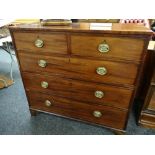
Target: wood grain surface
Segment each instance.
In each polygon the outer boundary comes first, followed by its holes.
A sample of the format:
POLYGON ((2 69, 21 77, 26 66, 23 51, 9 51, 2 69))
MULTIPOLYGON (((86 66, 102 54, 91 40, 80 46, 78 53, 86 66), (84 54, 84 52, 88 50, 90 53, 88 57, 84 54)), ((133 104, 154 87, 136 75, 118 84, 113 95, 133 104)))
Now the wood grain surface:
POLYGON ((41 92, 46 94, 60 96, 60 97, 64 97, 87 103, 91 105, 95 104, 96 105, 105 105, 112 106, 124 109, 128 109, 129 104, 131 96, 133 91, 131 90, 126 89, 122 88, 109 86, 101 84, 97 84, 75 80, 73 80, 65 78, 61 78, 58 76, 49 76, 36 74, 30 73, 23 73, 23 79, 26 86, 26 90, 32 90, 37 92, 41 92), (101 91, 105 94, 103 98, 99 98, 95 97, 95 91, 101 91), (48 82, 48 88, 45 89, 41 87, 41 82, 44 81, 48 82))
POLYGON ((27 93, 30 100, 30 108, 52 113, 81 120, 89 122, 106 126, 119 129, 124 129, 124 126, 127 114, 127 111, 116 109, 118 108, 112 108, 108 106, 98 106, 94 105, 84 104, 81 102, 79 102, 72 100, 60 97, 52 96, 45 94, 36 93, 34 90, 34 92, 28 91, 27 93), (100 111, 102 114, 103 115, 99 118, 94 117, 93 114, 93 113, 95 110, 100 111), (47 99, 51 101, 52 103, 53 104, 49 107, 47 107, 44 103, 47 99))
POLYGON ((15 42, 17 50, 25 50, 32 53, 32 52, 36 54, 42 53, 44 54, 48 53, 52 53, 67 54, 67 37, 63 34, 50 34, 49 36, 49 33, 29 33, 17 32, 15 33, 14 34, 15 42), (42 48, 39 48, 35 46, 35 42, 38 38, 39 39, 43 40, 44 44, 42 48))
POLYGON ((131 60, 138 61, 142 59, 142 58, 144 43, 144 39, 139 39, 123 37, 112 37, 96 36, 78 35, 72 35, 71 38, 71 46, 72 54, 86 57, 101 57, 106 58, 111 57, 109 58, 123 59, 133 61, 131 60), (106 44, 108 44, 110 49, 109 52, 105 53, 103 53, 99 52, 98 48, 99 44, 103 44, 101 43, 106 42, 106 44))
POLYGON ((42 72, 48 72, 48 74, 56 75, 60 75, 66 77, 81 80, 90 81, 100 83, 106 83, 119 85, 126 86, 133 86, 135 83, 136 78, 138 71, 138 65, 137 65, 130 63, 121 63, 109 61, 105 61, 93 60, 79 58, 69 57, 55 57, 53 56, 51 57, 39 55, 28 54, 25 52, 18 52, 22 71, 35 72, 41 73, 42 72), (106 75, 98 75, 96 71, 98 67, 104 67, 108 70, 106 75), (47 67, 43 68, 42 68, 38 66, 38 61, 40 60, 46 60, 47 64, 47 67))

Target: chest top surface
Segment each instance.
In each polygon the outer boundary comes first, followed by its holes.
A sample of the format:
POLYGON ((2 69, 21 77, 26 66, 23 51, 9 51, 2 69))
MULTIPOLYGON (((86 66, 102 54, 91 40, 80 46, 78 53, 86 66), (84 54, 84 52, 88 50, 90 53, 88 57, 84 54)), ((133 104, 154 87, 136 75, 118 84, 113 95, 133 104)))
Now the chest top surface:
POLYGON ((32 24, 14 24, 8 28, 10 28, 10 30, 30 30, 45 31, 62 32, 86 32, 99 33, 103 33, 112 34, 110 33, 117 34, 132 34, 149 35, 153 32, 151 30, 142 25, 134 24, 126 24, 112 23, 111 27, 109 26, 94 26, 92 27, 91 23, 72 23, 71 25, 67 26, 43 26, 39 23, 36 23, 32 24))

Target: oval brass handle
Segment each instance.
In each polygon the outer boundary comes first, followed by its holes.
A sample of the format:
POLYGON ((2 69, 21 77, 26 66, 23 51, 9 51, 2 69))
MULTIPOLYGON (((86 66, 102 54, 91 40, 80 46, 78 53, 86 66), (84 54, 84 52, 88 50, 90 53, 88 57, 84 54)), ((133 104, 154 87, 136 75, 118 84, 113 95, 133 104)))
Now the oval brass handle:
POLYGON ((99 111, 94 111, 93 113, 94 117, 100 118, 102 115, 103 114, 99 111))
POLYGON ((104 67, 98 67, 96 70, 97 74, 102 75, 108 74, 107 73, 107 69, 104 67))
POLYGON ((48 88, 48 82, 44 81, 41 82, 41 87, 44 88, 48 88))
POLYGON ((39 48, 42 48, 44 44, 43 40, 39 39, 38 38, 35 42, 35 46, 39 48))
POLYGON ((104 93, 104 92, 98 90, 96 91, 95 92, 95 97, 99 98, 103 98, 105 94, 104 93))
POLYGON ((104 42, 104 43, 99 44, 98 48, 99 52, 104 53, 110 52, 109 51, 110 49, 108 44, 104 42))
POLYGON ((45 68, 47 66, 47 62, 44 60, 39 60, 38 63, 39 66, 43 68, 45 68))
POLYGON ((48 108, 49 107, 52 105, 51 101, 47 100, 46 99, 45 104, 48 108))

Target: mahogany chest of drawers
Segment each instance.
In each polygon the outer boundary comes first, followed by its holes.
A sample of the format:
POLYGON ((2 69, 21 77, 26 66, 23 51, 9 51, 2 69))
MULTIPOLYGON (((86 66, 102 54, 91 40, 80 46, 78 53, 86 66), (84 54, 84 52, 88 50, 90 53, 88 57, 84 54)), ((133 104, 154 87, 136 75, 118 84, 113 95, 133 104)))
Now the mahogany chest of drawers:
POLYGON ((111 30, 98 30, 91 27, 91 24, 87 23, 74 23, 69 26, 54 26, 48 27, 42 26, 39 24, 23 24, 11 26, 10 30, 18 59, 21 73, 30 108, 31 113, 38 111, 45 112, 94 124, 109 128, 115 131, 125 132, 129 113, 140 79, 141 72, 145 63, 146 51, 149 39, 150 39, 151 31, 142 26, 114 24, 112 25, 111 30))

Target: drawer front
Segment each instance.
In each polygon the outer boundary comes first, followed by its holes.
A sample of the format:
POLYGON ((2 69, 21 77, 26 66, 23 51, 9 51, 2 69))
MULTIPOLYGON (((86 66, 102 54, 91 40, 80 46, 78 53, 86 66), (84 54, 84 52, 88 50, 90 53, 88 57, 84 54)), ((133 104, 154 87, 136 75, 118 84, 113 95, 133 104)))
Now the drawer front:
POLYGON ((129 38, 121 37, 123 38, 113 37, 106 37, 92 36, 72 35, 71 38, 71 46, 72 54, 75 55, 83 56, 88 57, 111 58, 121 59, 138 61, 141 60, 143 51, 144 44, 144 40, 140 39, 129 38), (108 44, 108 48, 107 46, 108 44))
POLYGON ((59 34, 41 33, 30 33, 14 32, 14 36, 16 48, 18 50, 26 50, 26 53, 34 53, 38 54, 39 53, 43 54, 48 55, 52 53, 63 54, 67 54, 67 39, 65 35, 63 34, 59 34))
POLYGON ((75 79, 89 81, 100 83, 106 83, 122 85, 122 86, 127 85, 134 85, 138 70, 138 66, 134 64, 121 63, 108 61, 97 61, 93 60, 81 59, 65 57, 52 57, 36 55, 31 55, 24 53, 19 53, 19 57, 22 71, 36 72, 40 73, 41 72, 48 72, 48 74, 58 75, 62 75, 62 76, 75 79), (41 60, 45 60, 46 62, 46 67, 40 67, 37 63, 41 60), (103 75, 102 73, 107 73, 103 75), (105 69, 107 70, 102 70, 105 69))
POLYGON ((97 84, 75 80, 67 79, 56 76, 46 76, 44 75, 23 73, 24 83, 25 81, 26 90, 30 90, 37 91, 43 93, 51 94, 57 96, 64 97, 70 99, 76 100, 77 101, 81 101, 87 103, 91 105, 106 105, 120 108, 124 109, 128 109, 128 108, 132 94, 132 90, 125 89, 116 87, 97 84), (43 88, 42 84, 43 81, 49 84, 47 88, 43 88))
POLYGON ((43 111, 52 113, 68 117, 81 120, 88 122, 106 126, 119 129, 124 129, 124 125, 126 120, 127 112, 127 111, 118 110, 117 108, 113 108, 106 106, 98 106, 85 104, 76 101, 54 96, 37 93, 35 92, 27 91, 27 93, 30 103, 30 108, 35 109, 41 110, 43 111))

